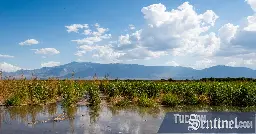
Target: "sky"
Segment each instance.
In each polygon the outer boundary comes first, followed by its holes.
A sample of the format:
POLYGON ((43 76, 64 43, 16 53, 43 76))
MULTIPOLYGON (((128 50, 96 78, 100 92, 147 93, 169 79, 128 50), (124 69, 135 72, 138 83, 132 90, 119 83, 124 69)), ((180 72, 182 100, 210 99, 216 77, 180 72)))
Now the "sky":
POLYGON ((138 64, 150 66, 178 66, 191 67, 195 69, 202 69, 217 65, 222 65, 242 67, 247 67, 256 70, 256 0, 190 0, 186 1, 182 0, 103 0, 18 0, 0 0, 0 70, 10 72, 22 69, 37 69, 43 67, 51 67, 66 64, 74 61, 79 62, 112 63, 138 64))

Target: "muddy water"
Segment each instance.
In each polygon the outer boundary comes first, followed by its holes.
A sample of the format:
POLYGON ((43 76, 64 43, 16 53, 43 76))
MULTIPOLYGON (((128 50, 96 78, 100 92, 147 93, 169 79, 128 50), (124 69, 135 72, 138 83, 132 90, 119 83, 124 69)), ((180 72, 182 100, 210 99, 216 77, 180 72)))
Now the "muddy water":
MULTIPOLYGON (((123 133, 140 134, 150 134, 157 133, 161 123, 166 112, 173 111, 241 111, 243 108, 211 107, 185 107, 165 108, 161 107, 157 108, 143 108, 137 107, 121 108, 111 107, 106 105, 102 105, 93 107, 81 106, 70 108, 63 108, 58 104, 54 104, 46 106, 32 106, 10 107, 0 107, 0 134, 102 134, 100 133, 109 134, 119 134, 123 133)), ((255 111, 256 108, 250 108, 252 109, 247 109, 247 111, 255 111)))

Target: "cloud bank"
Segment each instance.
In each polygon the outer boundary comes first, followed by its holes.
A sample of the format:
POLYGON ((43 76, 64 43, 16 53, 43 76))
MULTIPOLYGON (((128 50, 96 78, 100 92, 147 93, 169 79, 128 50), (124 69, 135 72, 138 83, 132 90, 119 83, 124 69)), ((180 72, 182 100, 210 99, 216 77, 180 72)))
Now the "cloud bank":
MULTIPOLYGON (((130 31, 117 37, 113 38, 111 34, 107 33, 111 29, 101 27, 98 23, 93 26, 95 27, 83 27, 83 24, 73 24, 69 26, 76 26, 73 31, 77 32, 79 29, 86 38, 71 40, 78 45, 78 51, 74 54, 80 59, 86 56, 85 60, 88 60, 88 55, 93 61, 108 62, 122 62, 146 60, 152 61, 157 59, 162 61, 164 65, 183 66, 191 67, 197 69, 201 69, 220 64, 236 66, 244 66, 256 69, 255 58, 256 46, 254 45, 256 41, 256 14, 247 17, 247 22, 245 26, 237 25, 230 23, 224 24, 217 30, 214 31, 210 29, 215 28, 215 23, 221 18, 212 10, 207 10, 199 14, 196 12, 196 8, 188 2, 185 2, 175 9, 167 10, 166 6, 160 3, 147 6, 140 9, 144 19, 144 27, 140 29, 135 29, 136 25, 129 24, 130 31)), ((245 2, 249 4, 253 11, 256 12, 256 0, 246 0, 245 2)), ((67 27, 68 33, 71 27, 67 27)))

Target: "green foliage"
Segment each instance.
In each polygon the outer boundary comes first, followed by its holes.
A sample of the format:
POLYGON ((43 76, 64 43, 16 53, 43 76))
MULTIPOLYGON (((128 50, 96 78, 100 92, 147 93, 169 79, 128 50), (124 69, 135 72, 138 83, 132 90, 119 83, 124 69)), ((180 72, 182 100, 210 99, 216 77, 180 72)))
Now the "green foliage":
POLYGON ((67 80, 50 79, 46 80, 28 80, 24 79, 20 80, 0 80, 1 91, 0 94, 0 99, 4 101, 6 105, 16 105, 31 104, 36 105, 54 103, 61 100, 63 106, 67 106, 76 105, 77 102, 82 99, 87 99, 90 105, 97 105, 101 103, 100 95, 103 94, 108 98, 117 98, 115 105, 124 106, 132 104, 149 107, 161 104, 169 106, 182 105, 194 105, 203 104, 217 106, 223 105, 224 106, 239 106, 243 107, 250 106, 255 106, 256 102, 256 84, 254 81, 240 78, 239 81, 222 81, 220 82, 215 79, 211 78, 204 81, 158 81, 120 80, 112 81, 105 79, 101 81, 67 80))
POLYGON ((95 85, 91 85, 88 90, 89 100, 90 105, 99 105, 101 101, 100 96, 100 92, 99 88, 95 85))
POLYGON ((141 96, 138 101, 138 105, 144 107, 155 107, 157 105, 156 102, 155 103, 152 99, 148 98, 146 94, 145 94, 141 96))
POLYGON ((62 84, 61 94, 63 99, 62 102, 63 106, 67 106, 76 105, 76 104, 81 98, 85 96, 85 94, 89 91, 90 93, 90 89, 93 87, 91 86, 89 86, 85 84, 77 82, 78 81, 64 81, 62 84))
POLYGON ((170 93, 166 94, 165 94, 162 99, 162 104, 164 105, 171 106, 175 106, 179 104, 180 104, 181 100, 180 99, 177 95, 170 93))
POLYGON ((5 101, 5 105, 8 106, 16 106, 21 104, 21 102, 20 97, 17 96, 13 96, 9 98, 5 101))
POLYGON ((197 94, 192 90, 191 90, 184 92, 183 99, 182 103, 188 105, 195 105, 199 103, 199 99, 197 94))

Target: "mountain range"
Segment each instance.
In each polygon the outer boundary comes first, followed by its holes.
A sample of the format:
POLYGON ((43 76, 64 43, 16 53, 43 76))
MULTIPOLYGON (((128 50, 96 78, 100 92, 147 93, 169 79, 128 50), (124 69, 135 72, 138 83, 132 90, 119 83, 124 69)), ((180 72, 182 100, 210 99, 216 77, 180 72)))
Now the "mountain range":
POLYGON ((29 70, 21 70, 14 72, 9 73, 5 72, 3 74, 4 77, 8 76, 19 77, 23 74, 27 78, 31 78, 32 74, 38 78, 45 79, 51 77, 56 77, 61 79, 68 78, 72 78, 73 75, 75 78, 86 79, 91 79, 96 75, 99 79, 103 78, 107 75, 111 79, 117 79, 115 78, 122 79, 166 79, 170 78, 175 79, 197 79, 213 77, 216 78, 222 78, 229 77, 234 78, 241 77, 252 78, 256 78, 256 70, 244 67, 233 67, 221 65, 211 67, 200 70, 197 70, 192 68, 177 66, 147 66, 135 64, 118 64, 120 63, 105 64, 86 62, 72 62, 67 64, 53 67, 44 67, 39 69, 29 70))

